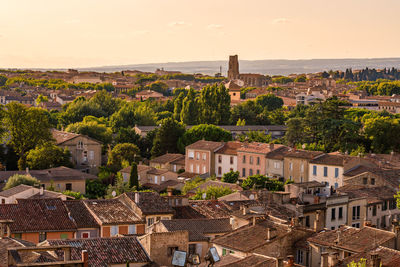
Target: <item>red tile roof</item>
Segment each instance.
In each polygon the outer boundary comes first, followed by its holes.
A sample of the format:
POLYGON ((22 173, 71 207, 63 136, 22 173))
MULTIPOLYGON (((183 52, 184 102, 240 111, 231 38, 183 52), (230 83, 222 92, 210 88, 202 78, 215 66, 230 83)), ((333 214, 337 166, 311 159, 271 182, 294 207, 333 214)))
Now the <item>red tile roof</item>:
POLYGON ((64 201, 64 203, 70 213, 70 215, 74 220, 77 225, 78 228, 99 228, 99 225, 82 200, 67 200, 69 201, 64 201))
POLYGON ((154 214, 173 214, 174 210, 169 206, 168 202, 157 193, 153 192, 131 192, 127 193, 124 193, 133 201, 134 201, 139 208, 143 214, 147 215, 154 214), (135 201, 136 198, 135 195, 138 194, 138 202, 135 201))

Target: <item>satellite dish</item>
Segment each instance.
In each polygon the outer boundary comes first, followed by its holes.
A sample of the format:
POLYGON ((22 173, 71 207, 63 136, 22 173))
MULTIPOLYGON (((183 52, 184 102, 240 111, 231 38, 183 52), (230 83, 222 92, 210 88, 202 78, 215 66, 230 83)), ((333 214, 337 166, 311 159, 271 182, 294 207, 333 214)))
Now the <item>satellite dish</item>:
POLYGON ((220 256, 219 256, 217 251, 215 247, 210 247, 205 257, 205 260, 210 262, 211 265, 212 263, 212 265, 217 262, 220 261, 220 256))
POLYGON ((114 198, 116 195, 116 191, 114 191, 116 190, 112 191, 112 193, 111 193, 114 198))
POLYGON ((187 252, 183 251, 175 250, 173 256, 172 261, 172 265, 175 266, 179 266, 183 267, 186 266, 186 258, 187 252))

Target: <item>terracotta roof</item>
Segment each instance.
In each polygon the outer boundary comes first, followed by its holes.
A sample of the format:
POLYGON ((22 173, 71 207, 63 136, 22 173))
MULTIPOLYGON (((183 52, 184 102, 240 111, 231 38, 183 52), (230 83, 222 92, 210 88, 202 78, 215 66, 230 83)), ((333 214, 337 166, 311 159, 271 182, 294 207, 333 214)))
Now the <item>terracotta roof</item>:
POLYGON ((228 195, 223 196, 218 198, 219 201, 235 201, 248 200, 252 200, 257 199, 257 191, 253 190, 244 190, 240 191, 234 192, 228 195))
POLYGON ((285 157, 302 158, 306 159, 310 159, 310 160, 319 155, 323 153, 324 152, 319 151, 315 151, 301 150, 295 149, 297 150, 292 149, 292 151, 289 151, 285 156, 285 157))
POLYGON ((89 209, 101 222, 103 225, 122 224, 130 224, 141 223, 143 220, 128 207, 117 199, 100 199, 98 200, 85 200, 84 202, 89 209))
POLYGON ((223 147, 219 148, 216 152, 216 153, 221 154, 233 155, 237 155, 237 149, 238 149, 242 146, 242 142, 230 141, 223 145, 223 147))
POLYGON ((370 250, 377 246, 385 243, 392 239, 395 239, 395 233, 370 227, 366 226, 361 229, 351 227, 347 226, 342 226, 338 229, 329 231, 325 231, 321 232, 314 236, 309 238, 308 241, 309 242, 317 244, 321 246, 330 247, 346 250, 358 253, 370 250))
POLYGON ((136 237, 131 236, 129 237, 96 238, 84 239, 62 240, 49 240, 45 242, 51 246, 64 245, 71 245, 73 248, 71 254, 71 260, 77 260, 81 259, 82 250, 88 250, 88 260, 89 266, 106 267, 117 264, 124 265, 129 261, 131 264, 136 263, 149 263, 150 259, 144 249, 139 242, 136 237))
MULTIPOLYGON (((60 167, 42 170, 29 170, 28 172, 31 176, 36 178, 42 182, 50 182, 51 180, 55 182, 60 181, 73 181, 93 179, 97 179, 97 176, 90 174, 82 172, 81 171, 65 167, 60 167)), ((0 171, 0 180, 5 180, 12 176, 16 174, 27 174, 27 171, 0 171)))
POLYGON ((180 174, 178 174, 178 177, 190 179, 195 177, 199 176, 198 174, 189 172, 184 172, 180 174))
POLYGON ((240 93, 241 87, 242 86, 240 86, 233 81, 229 81, 229 82, 225 84, 225 86, 228 90, 229 88, 229 91, 239 91, 240 93))
POLYGON ((16 186, 6 190, 0 192, 0 196, 5 197, 7 198, 20 193, 28 190, 32 190, 33 187, 26 185, 23 184, 16 186))
POLYGON ((270 159, 283 160, 286 154, 290 152, 289 151, 290 148, 285 146, 281 146, 277 148, 270 152, 266 154, 267 159, 270 159))
POLYGON ((101 142, 85 135, 68 132, 64 131, 60 131, 55 129, 52 129, 52 135, 56 142, 56 145, 60 145, 67 141, 71 140, 77 137, 82 136, 90 140, 99 144, 101 144, 101 142))
POLYGON ((179 154, 167 153, 163 155, 155 158, 149 161, 152 163, 156 163, 163 164, 170 163, 170 162, 184 158, 185 158, 185 155, 179 154))
POLYGON ((168 180, 164 182, 158 185, 159 184, 156 184, 146 183, 141 186, 145 187, 148 187, 159 193, 165 190, 169 187, 179 190, 182 190, 184 183, 178 180, 168 180))
POLYGON ((376 253, 381 260, 382 266, 387 267, 396 267, 400 266, 400 251, 388 248, 383 246, 380 246, 376 248, 367 252, 359 253, 356 254, 346 258, 337 266, 340 267, 347 267, 352 261, 357 262, 359 262, 362 258, 367 260, 367 265, 365 266, 372 266, 371 263, 371 255, 376 253))
POLYGON ((183 219, 165 220, 161 220, 160 224, 163 224, 166 229, 171 232, 181 230, 187 230, 189 233, 189 242, 198 241, 206 241, 210 239, 204 234, 215 234, 226 233, 232 231, 232 227, 230 223, 230 218, 224 218, 222 219, 183 219))
POLYGON ((367 172, 369 172, 377 176, 382 178, 387 182, 393 186, 393 188, 398 189, 400 182, 400 169, 390 169, 372 168, 361 165, 358 165, 353 168, 352 168, 345 172, 344 173, 343 175, 347 177, 351 177, 367 172))
POLYGON ((237 152, 255 153, 262 154, 266 154, 280 147, 281 147, 281 145, 273 144, 261 143, 256 142, 252 143, 243 143, 243 146, 237 150, 239 151, 237 152))
POLYGON ((272 258, 269 258, 257 255, 251 255, 244 258, 237 258, 237 261, 231 262, 229 262, 223 265, 219 265, 217 266, 242 267, 246 267, 250 266, 255 267, 276 267, 276 260, 272 258))
POLYGON ((128 193, 124 193, 133 201, 134 201, 139 208, 143 214, 147 215, 150 214, 173 214, 174 210, 169 206, 168 202, 157 193, 153 192, 130 192, 128 193), (139 195, 139 200, 137 203, 135 200, 135 194, 139 195))
POLYGON ((223 142, 218 142, 210 141, 200 140, 190 145, 186 146, 187 149, 194 149, 203 150, 214 151, 219 148, 223 146, 223 142))
POLYGON ((9 219, 14 221, 10 226, 12 232, 19 232, 58 231, 76 231, 77 227, 74 221, 72 221, 68 215, 68 210, 61 199, 19 199, 17 204, 6 204, 0 205, 0 219, 9 219))
POLYGON ((361 198, 367 198, 368 202, 371 203, 380 202, 384 200, 392 200, 397 191, 388 187, 383 186, 375 187, 370 187, 363 185, 350 184, 337 188, 337 192, 342 193, 344 193, 348 195, 350 199, 361 198))
POLYGON ((344 155, 332 154, 321 154, 323 155, 318 155, 313 159, 309 162, 311 163, 316 164, 330 165, 339 166, 344 166, 346 161, 350 160, 352 157, 344 155))
POLYGON ((289 227, 271 222, 272 221, 265 221, 252 225, 239 228, 232 232, 215 238, 212 242, 218 245, 243 252, 250 252, 263 245, 277 239, 267 240, 267 228, 275 229, 276 233, 276 236, 281 236, 289 233, 289 227))
POLYGON ((99 225, 82 200, 67 200, 69 201, 64 201, 64 203, 70 213, 70 215, 74 220, 78 228, 99 228, 99 225))

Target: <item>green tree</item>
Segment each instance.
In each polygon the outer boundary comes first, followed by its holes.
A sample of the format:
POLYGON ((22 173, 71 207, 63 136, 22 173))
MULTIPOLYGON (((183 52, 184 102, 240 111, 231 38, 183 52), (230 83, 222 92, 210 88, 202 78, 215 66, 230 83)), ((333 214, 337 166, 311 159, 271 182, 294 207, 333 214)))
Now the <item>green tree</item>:
POLYGON ((119 173, 118 172, 116 179, 116 181, 114 185, 109 185, 107 188, 106 194, 105 198, 111 199, 109 198, 114 198, 113 192, 115 192, 115 196, 118 196, 122 194, 127 192, 131 192, 135 190, 134 188, 131 188, 128 182, 124 182, 123 179, 122 175, 119 173))
POLYGON ((184 151, 185 147, 200 140, 215 141, 222 141, 226 142, 232 140, 232 134, 228 131, 225 130, 220 127, 214 125, 208 124, 201 124, 192 127, 184 133, 178 142, 178 146, 180 151, 184 151))
POLYGON ((152 157, 160 156, 167 153, 176 153, 180 152, 177 145, 179 140, 185 132, 185 128, 184 125, 171 118, 168 118, 161 121, 161 125, 158 129, 153 142, 153 146, 151 152, 152 157))
POLYGON ((199 100, 200 112, 200 122, 218 125, 224 125, 229 124, 230 120, 230 96, 228 91, 223 84, 215 84, 204 87, 201 91, 199 100))
POLYGON ((44 102, 48 102, 48 98, 47 96, 43 96, 41 93, 36 99, 36 101, 35 101, 37 106, 38 106, 42 103, 44 102))
POLYGON ((82 122, 83 118, 90 115, 98 118, 107 116, 107 113, 103 109, 101 105, 96 101, 88 101, 83 97, 79 97, 72 102, 68 104, 65 111, 60 115, 60 123, 65 126, 77 122, 82 122))
POLYGON ((264 109, 266 108, 269 111, 271 111, 282 108, 283 104, 283 102, 282 98, 278 97, 273 94, 268 94, 266 95, 261 95, 256 98, 255 102, 259 105, 264 109))
POLYGON ((2 75, 0 75, 0 86, 4 86, 6 83, 8 79, 6 76, 2 75))
POLYGON ((238 137, 241 142, 246 142, 244 141, 251 142, 267 143, 271 142, 271 135, 265 133, 261 131, 248 131, 247 133, 239 135, 239 137, 238 137))
POLYGON ((206 189, 202 190, 203 189, 199 189, 195 192, 197 193, 190 199, 198 200, 202 200, 203 199, 203 195, 204 193, 206 194, 206 198, 204 198, 208 200, 211 199, 218 199, 218 198, 223 196, 228 195, 234 192, 233 190, 228 187, 218 186, 208 186, 206 189))
POLYGON ((131 169, 129 181, 129 185, 131 188, 133 187, 137 189, 139 188, 138 171, 136 162, 133 162, 131 169))
POLYGON ((189 181, 185 182, 185 184, 183 188, 182 189, 182 194, 185 195, 190 191, 197 187, 203 183, 205 182, 205 180, 199 177, 195 177, 195 178, 189 181))
POLYGON ((108 161, 108 165, 112 167, 112 168, 116 170, 120 170, 122 168, 130 165, 134 162, 140 158, 140 152, 139 148, 135 145, 130 143, 124 143, 120 144, 117 144, 111 151, 109 155, 108 161))
POLYGON ((102 181, 102 179, 98 178, 99 179, 87 180, 86 183, 86 194, 85 196, 90 199, 95 199, 102 198, 105 196, 107 188, 107 184, 102 181))
POLYGON ((181 112, 180 117, 181 122, 187 125, 196 125, 198 122, 198 111, 199 113, 198 104, 196 98, 196 94, 193 88, 190 88, 190 89, 187 95, 183 100, 182 104, 182 108, 181 112))
POLYGON ((121 102, 122 101, 118 98, 114 98, 111 93, 110 93, 105 90, 103 90, 96 92, 96 94, 91 98, 90 98, 89 102, 95 105, 96 105, 100 106, 103 111, 106 115, 106 116, 110 116, 119 109, 121 102))
POLYGON ((46 142, 46 143, 39 145, 34 149, 30 150, 27 154, 26 159, 26 164, 30 169, 34 169, 38 170, 52 168, 61 166, 72 167, 72 164, 70 160, 71 154, 68 149, 63 150, 63 149, 58 147, 50 142, 46 142))
POLYGON ((306 76, 305 75, 301 75, 297 77, 296 78, 294 81, 295 82, 306 82, 307 80, 306 76))
POLYGON ((173 118, 178 121, 180 120, 181 113, 183 104, 183 101, 185 97, 185 93, 181 91, 174 101, 174 107, 173 118))
POLYGON ((22 184, 31 186, 38 185, 39 183, 39 181, 35 178, 29 175, 27 175, 15 174, 8 179, 6 184, 3 189, 4 190, 6 190, 22 184))
POLYGON ((99 124, 98 122, 94 121, 86 120, 86 116, 82 122, 80 122, 74 123, 67 126, 66 131, 85 135, 90 137, 101 142, 105 145, 110 144, 112 140, 112 130, 104 124, 99 124))
POLYGON ((234 172, 235 171, 232 171, 225 173, 222 178, 222 182, 231 183, 235 183, 237 182, 239 177, 239 173, 238 171, 234 172))
POLYGON ((18 164, 20 169, 25 169, 25 161, 26 153, 38 145, 48 142, 53 139, 50 129, 50 124, 47 116, 44 110, 39 108, 28 108, 20 103, 13 102, 6 105, 7 110, 5 115, 4 123, 8 130, 9 136, 8 145, 12 146, 14 150, 19 156, 19 162, 18 164))
POLYGON ((262 188, 265 188, 265 183, 266 183, 268 178, 266 176, 262 175, 254 175, 246 178, 243 182, 241 186, 246 190, 262 188))
POLYGON ((79 192, 69 191, 71 190, 68 190, 64 191, 61 193, 67 196, 70 196, 77 200, 83 199, 84 197, 85 196, 81 193, 79 192))

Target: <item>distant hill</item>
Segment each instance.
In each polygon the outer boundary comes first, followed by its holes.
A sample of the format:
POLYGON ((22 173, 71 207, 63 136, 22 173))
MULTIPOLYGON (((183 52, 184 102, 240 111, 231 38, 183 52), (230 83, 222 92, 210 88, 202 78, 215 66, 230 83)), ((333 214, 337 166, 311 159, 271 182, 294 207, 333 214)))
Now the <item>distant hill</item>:
MULTIPOLYGON (((337 70, 345 70, 346 68, 361 69, 366 67, 371 68, 392 68, 390 67, 400 68, 400 58, 375 58, 371 59, 322 59, 300 60, 239 60, 240 73, 256 73, 272 75, 287 75, 293 73, 313 73, 322 71, 337 70)), ((153 72, 158 68, 163 68, 166 70, 173 70, 180 71, 184 73, 200 73, 212 75, 219 72, 220 65, 222 67, 222 71, 225 76, 228 66, 228 61, 195 61, 191 62, 172 62, 164 63, 138 64, 115 66, 108 66, 88 68, 83 68, 78 70, 85 71, 114 72, 124 70, 138 70, 142 71, 153 72)))

